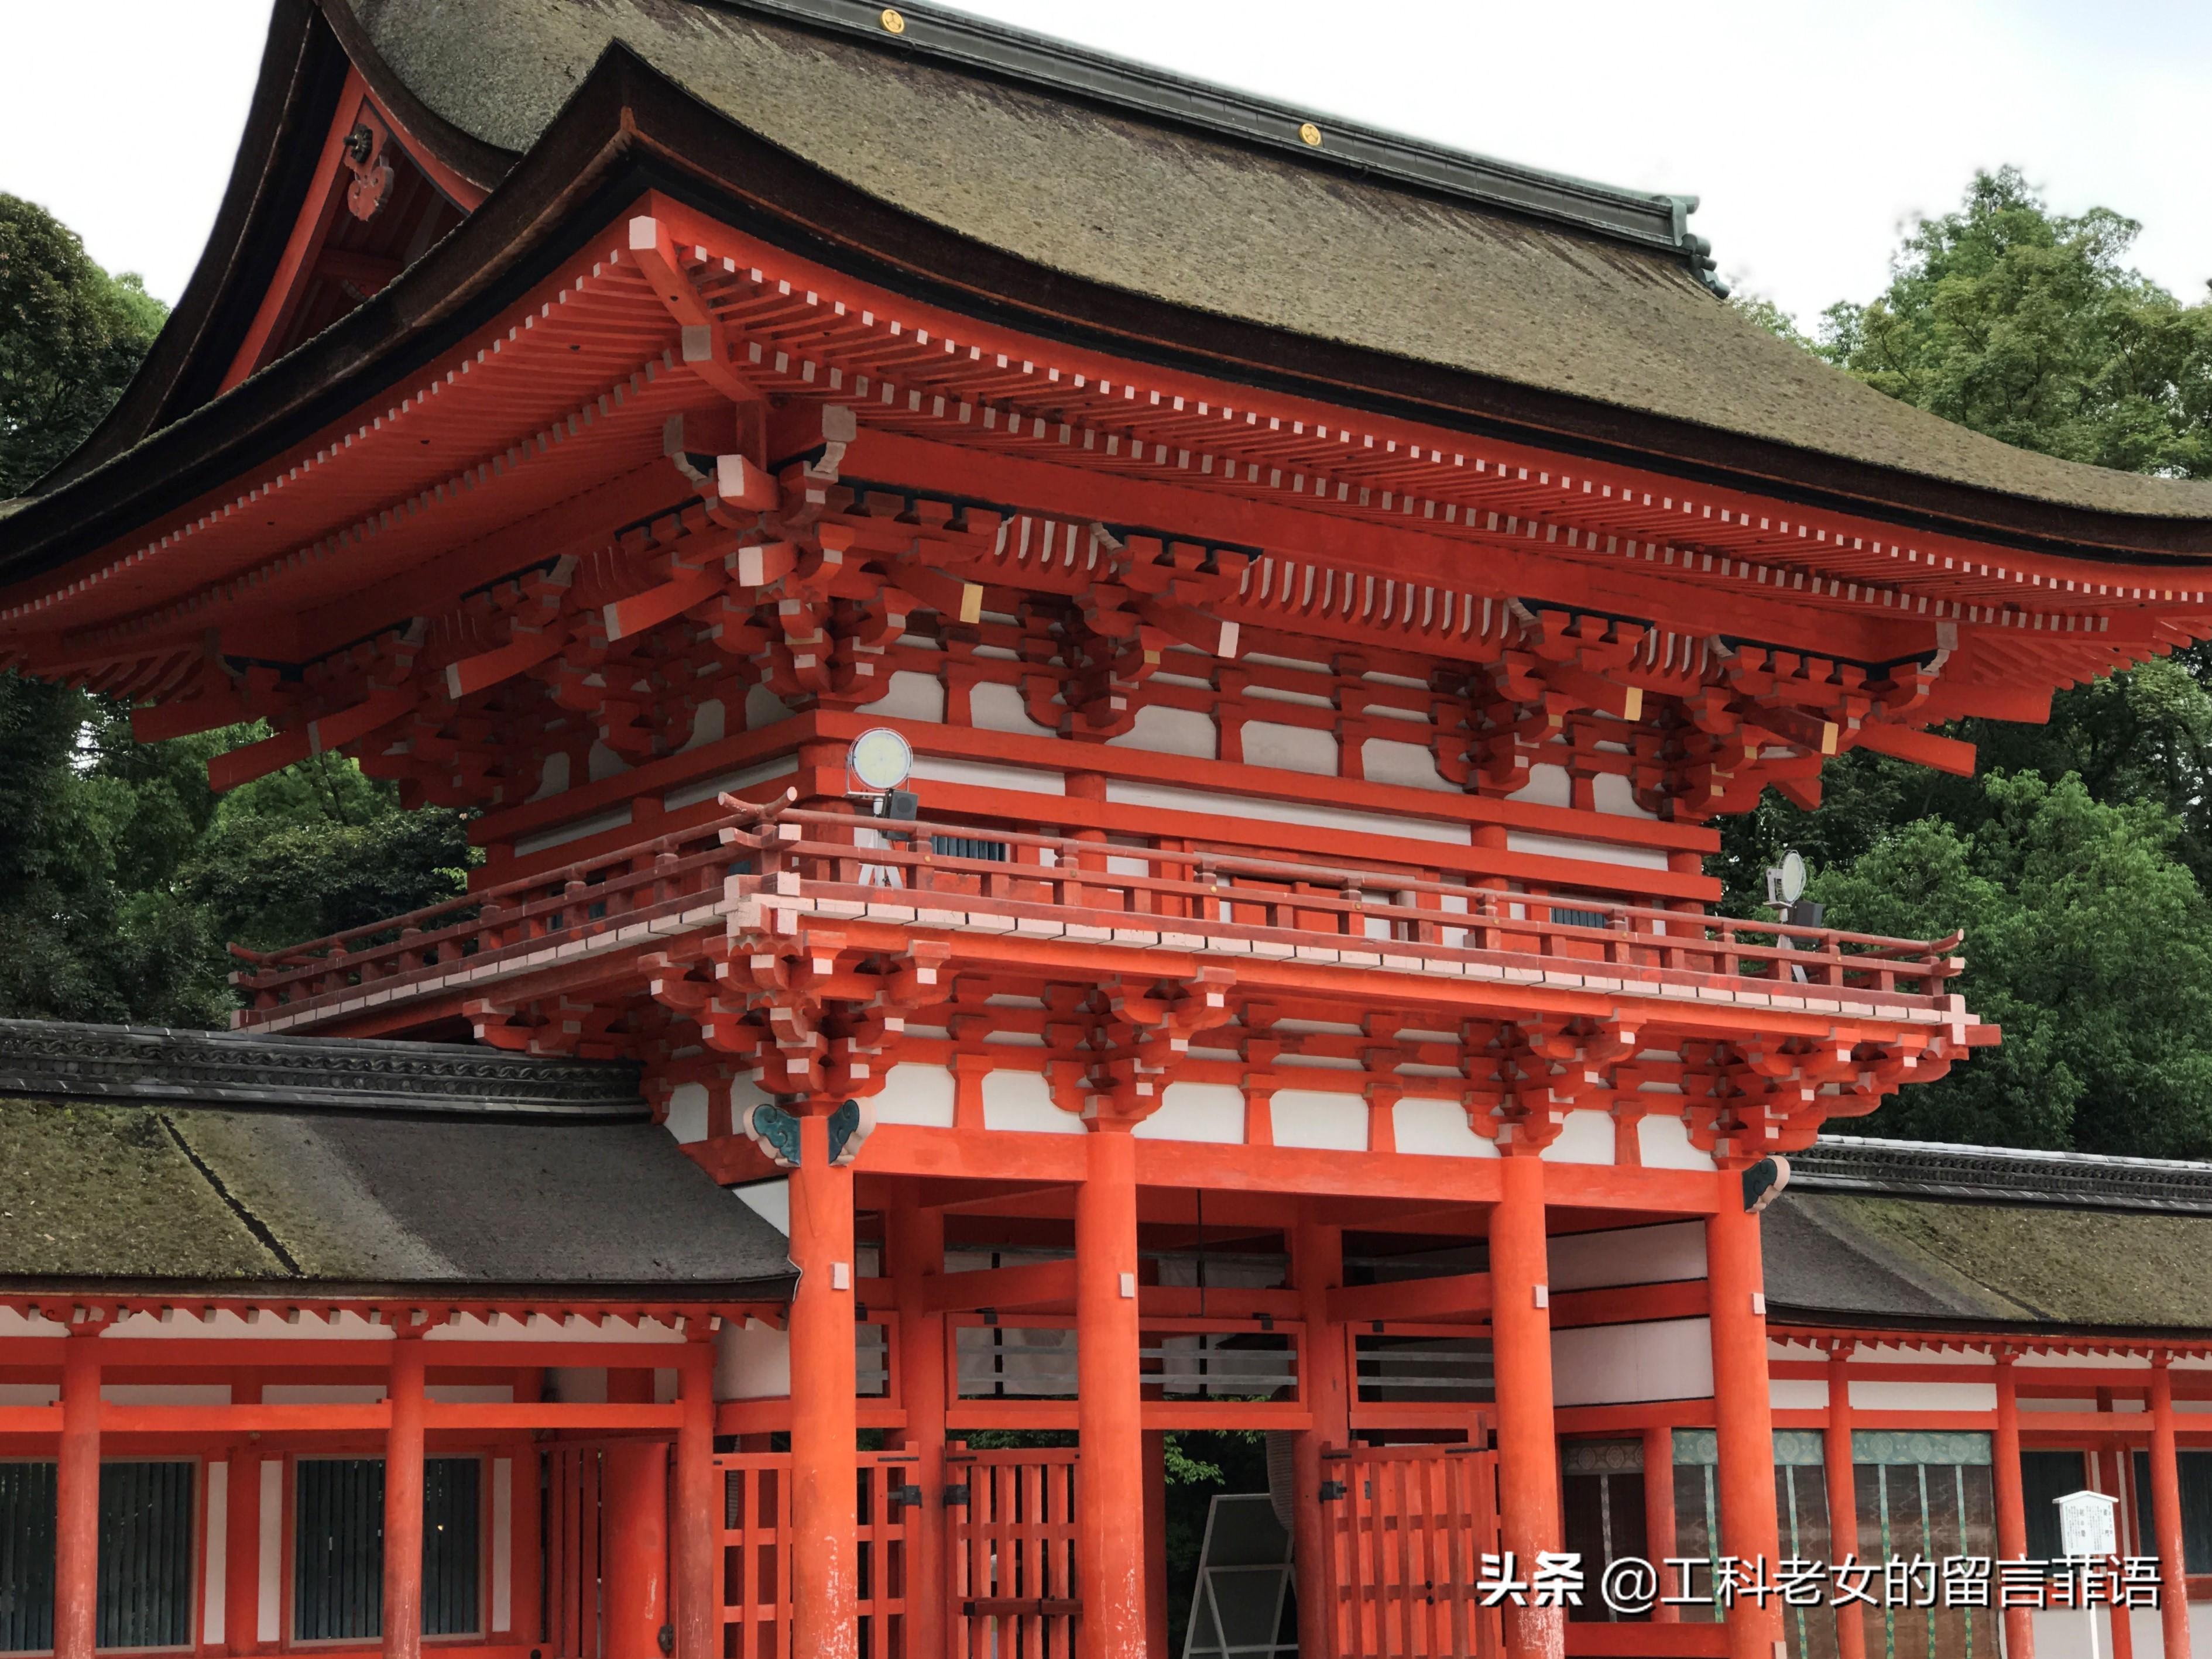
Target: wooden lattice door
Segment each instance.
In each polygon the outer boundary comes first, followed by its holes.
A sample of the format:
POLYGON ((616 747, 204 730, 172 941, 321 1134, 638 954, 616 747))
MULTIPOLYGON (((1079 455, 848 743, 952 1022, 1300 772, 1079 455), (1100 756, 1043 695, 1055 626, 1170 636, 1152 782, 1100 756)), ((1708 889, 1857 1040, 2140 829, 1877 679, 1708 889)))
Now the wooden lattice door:
POLYGON ((1498 1551, 1496 1454, 1467 1446, 1358 1447, 1323 1454, 1324 1509, 1331 1522, 1321 1590, 1329 1600, 1333 1659, 1495 1659, 1503 1652, 1501 1614, 1480 1605, 1476 1588, 1482 1554, 1498 1551))

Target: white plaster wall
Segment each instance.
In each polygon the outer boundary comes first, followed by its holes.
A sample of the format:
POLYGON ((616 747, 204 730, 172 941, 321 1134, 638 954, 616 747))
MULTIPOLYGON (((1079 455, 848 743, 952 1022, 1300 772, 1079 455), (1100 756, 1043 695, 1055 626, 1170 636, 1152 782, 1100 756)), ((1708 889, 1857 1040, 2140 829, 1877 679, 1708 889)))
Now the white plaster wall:
POLYGON ((1691 1144, 1687 1126, 1678 1115, 1647 1113, 1638 1121, 1638 1130, 1639 1158, 1644 1167, 1653 1168, 1713 1171, 1717 1166, 1711 1154, 1691 1144))
POLYGON ((619 807, 517 838, 514 845, 518 856, 526 856, 631 825, 633 819, 632 808, 626 802, 619 807))
POLYGON ((892 1066, 886 1074, 884 1087, 872 1102, 877 1123, 898 1123, 944 1128, 954 1126, 957 1083, 951 1071, 943 1067, 907 1063, 892 1066))
POLYGON ((1596 810, 1612 814, 1651 820, 1656 815, 1635 802, 1632 782, 1626 775, 1606 773, 1593 778, 1593 802, 1596 810))
POLYGON ((384 1385, 373 1384, 269 1384, 263 1390, 263 1403, 270 1405, 332 1405, 378 1403, 385 1398, 384 1385))
POLYGON ((775 1228, 787 1236, 790 1231, 788 1178, 785 1178, 746 1184, 732 1187, 730 1190, 737 1198, 775 1228))
POLYGON ((1966 1411, 1994 1412, 1997 1404, 1995 1384, 1923 1383, 1909 1381, 1878 1381, 1853 1378, 1850 1384, 1850 1402, 1855 1409, 1886 1411, 1966 1411))
POLYGON ((1060 772, 945 758, 917 756, 910 776, 918 780, 1059 796, 1065 794, 1065 778, 1060 772))
POLYGON ((705 1084, 694 1081, 678 1085, 671 1093, 663 1125, 677 1141, 684 1145, 705 1141, 708 1135, 710 1098, 705 1084))
POLYGON ((1334 777, 1339 770, 1337 739, 1329 732, 1264 721, 1247 721, 1241 730, 1244 764, 1334 777))
POLYGON ((1152 704, 1139 710, 1130 730, 1109 738, 1107 745, 1212 760, 1218 755, 1218 730, 1213 718, 1201 711, 1152 704))
POLYGON ((219 1647, 222 1643, 226 1589, 228 1487, 228 1462, 219 1456, 210 1456, 205 1463, 206 1499, 202 1553, 203 1591, 202 1601, 204 1643, 219 1647))
POLYGON ((1610 1112, 1579 1108, 1568 1113, 1557 1138, 1540 1153, 1542 1160, 1558 1163, 1591 1165, 1612 1165, 1614 1161, 1614 1126, 1610 1112))
POLYGON ((757 683, 747 688, 744 707, 745 730, 757 730, 790 718, 793 711, 775 692, 765 685, 757 683))
POLYGON ((1358 1095, 1319 1091, 1282 1089, 1273 1094, 1271 1104, 1273 1140, 1277 1146, 1363 1152, 1367 1147, 1369 1107, 1358 1095))
POLYGON ((716 1354, 714 1394, 717 1401, 783 1396, 791 1393, 791 1380, 788 1333, 749 1318, 741 1323, 729 1320, 715 1335, 716 1354))
MULTIPOLYGON (((1661 849, 1630 845, 1614 842, 1583 839, 1510 829, 1505 840, 1509 851, 1656 870, 1668 869, 1668 853, 1661 849)), ((1571 905, 1571 899, 1559 899, 1553 902, 1571 905)))
POLYGON ((1571 806, 1572 795, 1571 778, 1565 767, 1553 764, 1539 764, 1530 766, 1528 780, 1522 789, 1505 798, 1528 803, 1565 808, 1571 806))
POLYGON ((1137 1125, 1133 1133, 1139 1138, 1221 1144, 1242 1144, 1244 1138, 1245 1099, 1242 1089, 1231 1085, 1181 1082, 1170 1084, 1164 1093, 1160 1108, 1137 1125))
POLYGON ((219 1406, 230 1404, 231 1392, 228 1384, 104 1384, 100 1390, 102 1401, 116 1404, 138 1406, 219 1406))
POLYGON ((513 1630, 513 1565, 514 1459, 502 1457, 491 1460, 491 1498, 492 1532, 490 1552, 492 1572, 490 1626, 495 1633, 513 1630))
POLYGON ((1470 844, 1470 828, 1464 823, 1364 812, 1304 802, 1284 801, 1109 778, 1105 796, 1109 802, 1406 839, 1463 846, 1470 844))
POLYGON ((858 707, 854 712, 863 716, 908 719, 940 724, 945 719, 945 696, 943 684, 936 676, 908 670, 894 671, 883 695, 875 701, 858 707))
POLYGON ((566 790, 570 784, 570 757, 564 749, 549 754, 544 761, 538 787, 527 799, 532 802, 541 800, 566 790))
POLYGON ((615 750, 603 742, 595 740, 587 754, 587 776, 590 781, 595 782, 617 776, 631 769, 629 763, 615 750))
POLYGON ((692 749, 720 740, 726 735, 726 711, 725 704, 718 698, 702 702, 695 712, 691 731, 683 748, 692 749))
POLYGON ((797 756, 787 754, 735 771, 715 775, 669 790, 663 796, 664 809, 672 811, 711 799, 723 791, 736 792, 797 772, 797 756))
POLYGON ((1500 1155, 1495 1141, 1475 1132, 1465 1111, 1456 1101, 1425 1098, 1402 1098, 1393 1107, 1393 1123, 1397 1148, 1401 1153, 1495 1159, 1500 1155))
POLYGON ((1547 1279, 1553 1291, 1563 1291, 1703 1280, 1706 1274, 1704 1226, 1696 1220, 1638 1227, 1553 1235, 1547 1242, 1547 1279))
POLYGON ((972 687, 970 693, 970 723, 978 729, 1048 738, 1058 736, 1057 730, 1037 723, 1030 715, 1020 687, 996 682, 983 682, 972 687))
POLYGON ((283 1581, 282 1564, 284 1533, 283 1506, 283 1460, 271 1457, 260 1464, 259 1535, 258 1541, 258 1603, 256 1610, 257 1638, 263 1644, 274 1644, 280 1639, 283 1581))
POLYGON ((1770 1379, 1770 1404, 1773 1409, 1825 1409, 1828 1403, 1828 1385, 1824 1379, 1770 1379))
POLYGON ((1085 1134, 1083 1121, 1073 1112, 1062 1111, 1054 1104, 1049 1086, 1042 1074, 1013 1070, 994 1070, 986 1075, 982 1087, 984 1124, 987 1129, 1030 1132, 1085 1134))
POLYGON ((1454 789, 1437 772, 1433 754, 1426 744, 1370 737, 1362 743, 1361 763, 1364 776, 1369 782, 1437 790, 1449 790, 1454 789))
POLYGON ((1553 1330, 1552 1336, 1555 1402, 1562 1407, 1706 1397, 1712 1394, 1710 1320, 1698 1318, 1553 1330))

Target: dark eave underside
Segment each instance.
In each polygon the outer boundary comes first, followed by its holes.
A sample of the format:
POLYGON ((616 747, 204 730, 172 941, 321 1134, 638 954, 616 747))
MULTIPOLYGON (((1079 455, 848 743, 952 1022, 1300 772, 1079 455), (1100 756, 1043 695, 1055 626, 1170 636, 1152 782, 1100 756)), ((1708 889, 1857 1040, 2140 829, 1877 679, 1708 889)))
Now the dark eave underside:
MULTIPOLYGON (((131 532, 301 441, 488 321, 649 188, 659 188, 738 227, 890 289, 1051 338, 1224 378, 1833 510, 2075 558, 2212 561, 2212 518, 2105 511, 1924 477, 1513 382, 1217 315, 1043 268, 900 209, 764 142, 616 46, 610 49, 535 146, 476 215, 377 297, 301 348, 137 445, 0 521, 0 578, 30 578, 131 532)), ((1875 403, 1925 422, 1933 419, 1856 387, 1875 403)), ((2106 474, 2130 486, 2163 482, 2106 474)))

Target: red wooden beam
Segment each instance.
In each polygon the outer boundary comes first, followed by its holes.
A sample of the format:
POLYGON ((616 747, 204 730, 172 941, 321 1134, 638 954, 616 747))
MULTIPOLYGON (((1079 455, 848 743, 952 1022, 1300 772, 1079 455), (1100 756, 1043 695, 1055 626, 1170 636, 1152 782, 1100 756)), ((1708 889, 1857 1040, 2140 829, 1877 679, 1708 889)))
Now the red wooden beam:
POLYGON ((1491 1277, 1486 1272, 1331 1289, 1327 1303, 1331 1322, 1347 1324, 1405 1320, 1419 1320, 1486 1312, 1492 1305, 1491 1277))

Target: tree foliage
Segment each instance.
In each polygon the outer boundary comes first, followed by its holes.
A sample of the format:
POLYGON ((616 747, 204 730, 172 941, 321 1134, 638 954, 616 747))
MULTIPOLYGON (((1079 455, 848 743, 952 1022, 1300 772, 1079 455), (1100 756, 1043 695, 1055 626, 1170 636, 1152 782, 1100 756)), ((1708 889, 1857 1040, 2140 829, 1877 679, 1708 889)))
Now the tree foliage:
MULTIPOLYGON (((394 787, 369 779, 343 757, 328 754, 217 799, 205 780, 209 758, 266 731, 246 726, 151 746, 134 742, 122 708, 75 690, 0 673, 0 1015, 220 1026, 234 1008, 228 942, 264 948, 298 942, 410 910, 458 890, 471 857, 462 820, 451 811, 403 813, 394 787)), ((26 487, 74 449, 106 414, 160 328, 165 311, 131 276, 111 277, 87 256, 76 236, 39 207, 0 194, 0 497, 26 487)))
POLYGON ((92 431, 130 380, 166 318, 166 306, 148 294, 135 273, 112 276, 88 255, 76 234, 37 205, 0 192, 0 500, 20 493, 75 450, 92 431))
MULTIPOLYGON (((1966 720, 1948 730, 1977 746, 1977 776, 1952 778, 1867 753, 1845 754, 1824 769, 1822 806, 1806 813, 1771 791, 1754 811, 1727 824, 1715 869, 1741 911, 1763 899, 1762 870, 1788 845, 1807 854, 1837 925, 1926 937, 1965 927, 1968 1005, 2004 1028, 2004 1044, 1955 1068, 1943 1081, 1905 1089, 1862 1127, 1875 1133, 2152 1155, 2212 1156, 2212 954, 2202 945, 2212 852, 2212 656, 2202 646, 2056 694, 2047 724, 1966 720)), ((1744 313, 1885 392, 2017 445, 2096 464, 2176 475, 2212 475, 2212 303, 2185 305, 2125 264, 2137 225, 2106 209, 2055 215, 2014 169, 1978 175, 1957 211, 1922 221, 1904 239, 1887 289, 1871 302, 1830 306, 1815 342, 1769 302, 1740 300, 1744 313)))

